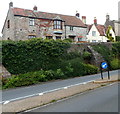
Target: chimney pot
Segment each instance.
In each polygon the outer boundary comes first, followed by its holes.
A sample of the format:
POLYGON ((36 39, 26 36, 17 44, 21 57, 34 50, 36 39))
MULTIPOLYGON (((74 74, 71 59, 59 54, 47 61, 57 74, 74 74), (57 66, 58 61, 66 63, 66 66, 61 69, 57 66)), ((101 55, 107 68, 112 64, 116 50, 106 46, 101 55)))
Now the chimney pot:
POLYGON ((79 11, 76 11, 76 17, 78 17, 79 19, 80 15, 78 12, 79 11))
POLYGON ((85 25, 86 23, 86 16, 82 16, 82 20, 85 25))
POLYGON ((109 22, 110 18, 109 14, 108 13, 106 16, 106 20, 108 20, 109 22))
POLYGON ((94 19, 94 24, 97 25, 97 20, 95 16, 94 19))
POLYGON ((35 11, 37 11, 37 6, 34 6, 33 9, 35 11))
POLYGON ((13 2, 10 2, 9 4, 9 8, 13 7, 13 2))

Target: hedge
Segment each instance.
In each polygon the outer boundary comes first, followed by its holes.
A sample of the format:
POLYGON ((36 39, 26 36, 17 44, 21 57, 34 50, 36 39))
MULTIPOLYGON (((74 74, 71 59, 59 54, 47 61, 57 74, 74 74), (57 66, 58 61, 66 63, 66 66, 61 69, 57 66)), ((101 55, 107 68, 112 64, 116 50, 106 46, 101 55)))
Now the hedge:
POLYGON ((10 73, 15 74, 21 74, 33 71, 36 71, 41 69, 46 70, 50 69, 52 64, 54 64, 60 61, 60 57, 64 54, 66 50, 69 46, 69 43, 64 42, 59 40, 60 41, 50 40, 44 40, 40 38, 36 38, 38 39, 33 39, 25 41, 3 41, 2 46, 2 60, 3 64, 7 69, 10 73))
POLYGON ((64 79, 72 77, 81 76, 90 74, 94 74, 97 73, 98 69, 98 68, 92 65, 86 64, 80 63, 82 62, 78 62, 78 61, 78 58, 74 64, 73 63, 74 59, 72 62, 67 62, 64 70, 64 68, 63 68, 55 70, 56 71, 50 70, 46 71, 42 70, 34 72, 29 72, 24 74, 14 75, 10 78, 6 79, 3 79, 3 86, 1 86, 5 89, 7 88, 11 88, 25 86, 36 84, 41 82, 45 82, 50 80, 59 79, 64 79), (77 65, 77 61, 78 63, 77 65))

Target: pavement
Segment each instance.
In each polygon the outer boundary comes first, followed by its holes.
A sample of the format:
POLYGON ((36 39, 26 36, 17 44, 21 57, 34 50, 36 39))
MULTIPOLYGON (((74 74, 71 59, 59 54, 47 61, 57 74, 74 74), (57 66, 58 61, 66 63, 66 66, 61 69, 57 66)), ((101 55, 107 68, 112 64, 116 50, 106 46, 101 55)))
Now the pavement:
POLYGON ((112 84, 108 86, 102 88, 96 89, 92 91, 86 92, 82 94, 78 94, 68 99, 62 100, 51 104, 46 106, 40 107, 34 108, 36 109, 29 110, 26 112, 118 112, 118 83, 113 83, 115 84, 112 84))
MULTIPOLYGON (((72 96, 77 94, 82 93, 89 90, 93 90, 93 89, 105 86, 114 82, 118 81, 118 76, 117 72, 119 71, 112 71, 111 74, 112 75, 110 80, 107 79, 107 75, 105 72, 104 75, 106 75, 104 79, 105 80, 101 80, 100 77, 95 80, 90 80, 93 79, 94 79, 95 76, 99 76, 99 74, 95 75, 88 76, 84 77, 80 77, 72 79, 64 80, 56 82, 47 83, 48 84, 38 85, 39 86, 46 86, 53 83, 55 84, 57 83, 59 86, 59 83, 64 83, 68 81, 70 83, 66 85, 68 86, 61 85, 61 87, 52 89, 47 91, 43 91, 36 94, 37 95, 31 96, 29 94, 29 97, 18 99, 11 101, 5 101, 2 105, 2 111, 5 112, 20 112, 32 109, 36 107, 42 106, 42 105, 51 103, 52 102, 72 96), (82 80, 82 82, 76 83, 74 83, 74 81, 76 81, 79 82, 77 80, 82 80), (86 81, 85 81, 86 79, 90 79, 86 81), (98 82, 100 81, 102 81, 102 83, 98 82), (73 81, 73 84, 72 82, 73 81)), ((33 88, 37 86, 31 86, 30 88, 33 87, 33 88)), ((22 89, 24 88, 20 88, 20 90, 22 89)), ((12 90, 10 91, 14 91, 16 90, 12 90)), ((27 88, 29 89, 29 87, 27 88)))

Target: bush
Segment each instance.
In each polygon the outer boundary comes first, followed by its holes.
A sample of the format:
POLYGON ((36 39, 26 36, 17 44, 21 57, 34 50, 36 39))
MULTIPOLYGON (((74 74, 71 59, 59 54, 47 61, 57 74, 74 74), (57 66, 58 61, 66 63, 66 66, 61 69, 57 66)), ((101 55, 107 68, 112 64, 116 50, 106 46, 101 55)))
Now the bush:
POLYGON ((90 60, 92 55, 91 54, 90 52, 86 51, 84 52, 83 53, 83 58, 86 59, 90 60))
POLYGON ((120 60, 116 58, 114 58, 110 63, 111 69, 113 70, 120 69, 120 60))
POLYGON ((120 36, 116 36, 116 41, 120 41, 120 36))
POLYGON ((38 38, 34 39, 33 39, 25 41, 3 41, 2 46, 2 59, 3 64, 7 69, 10 73, 15 74, 19 74, 23 73, 23 74, 28 72, 41 70, 41 69, 45 70, 49 70, 51 68, 51 64, 57 64, 53 61, 59 62, 60 61, 60 57, 65 53, 67 48, 69 47, 69 43, 65 43, 64 41, 60 41, 56 40, 57 41, 51 40, 45 40, 38 38))
POLYGON ((94 74, 97 73, 98 68, 92 65, 80 63, 79 58, 78 59, 74 59, 70 61, 67 61, 60 65, 63 65, 64 63, 64 66, 60 68, 55 70, 56 71, 51 70, 45 71, 42 70, 34 72, 30 72, 23 74, 15 75, 17 76, 13 75, 11 78, 5 79, 3 81, 3 87, 4 89, 9 88, 18 87, 31 85, 36 84, 41 82, 45 82, 49 80, 60 79, 65 79, 71 77, 81 76, 90 74, 94 74))
MULTIPOLYGON (((66 62, 67 66, 69 65, 69 67, 68 67, 70 71, 66 73, 65 74, 70 77, 83 76, 89 74, 93 74, 97 73, 98 69, 98 68, 92 65, 82 63, 80 58, 75 58, 77 59, 73 59, 66 62)), ((64 72, 67 71, 67 70, 64 71, 64 69, 66 69, 64 65, 63 69, 64 72)))
POLYGON ((56 70, 54 76, 55 74, 55 79, 65 79, 66 77, 61 69, 58 69, 56 70))
POLYGON ((39 82, 43 82, 47 81, 46 74, 45 76, 44 71, 40 70, 42 71, 33 72, 25 73, 26 74, 22 74, 15 76, 14 74, 10 79, 9 77, 6 81, 5 79, 6 82, 4 82, 3 87, 4 88, 10 88, 17 87, 26 86, 38 83, 39 82))
POLYGON ((113 53, 116 57, 120 58, 120 42, 115 42, 117 43, 113 43, 113 48, 112 46, 113 53))
POLYGON ((113 51, 108 48, 107 46, 100 44, 93 46, 93 49, 102 55, 105 60, 109 62, 111 61, 114 56, 113 51))
POLYGON ((73 42, 72 39, 68 38, 67 38, 62 41, 66 42, 71 43, 73 42))

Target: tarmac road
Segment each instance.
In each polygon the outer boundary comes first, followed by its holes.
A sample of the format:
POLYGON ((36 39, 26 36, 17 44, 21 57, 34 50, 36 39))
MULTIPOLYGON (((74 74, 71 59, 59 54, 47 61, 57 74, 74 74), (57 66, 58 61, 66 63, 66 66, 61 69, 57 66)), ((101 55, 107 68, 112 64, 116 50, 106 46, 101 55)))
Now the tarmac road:
MULTIPOLYGON (((87 92, 83 93, 84 94, 79 94, 65 100, 62 100, 46 106, 43 106, 39 108, 30 110, 29 112, 118 112, 118 83, 113 83, 115 84, 104 87, 100 88, 87 92)), ((120 83, 119 84, 120 86, 120 83)))
MULTIPOLYGON (((24 87, 13 89, 0 91, 0 94, 2 94, 2 101, 0 101, 0 103, 5 101, 9 101, 13 99, 22 99, 26 96, 31 97, 30 95, 37 94, 35 93, 40 93, 42 92, 51 90, 56 89, 58 88, 67 86, 75 84, 84 82, 92 80, 95 80, 100 78, 100 73, 98 74, 92 75, 81 77, 74 78, 65 80, 61 80, 52 82, 46 82, 45 84, 41 84, 32 86, 24 87)), ((111 76, 118 75, 118 70, 114 70, 116 71, 111 71, 110 74, 111 76)), ((106 72, 103 74, 105 78, 107 76, 107 72, 106 72)))

